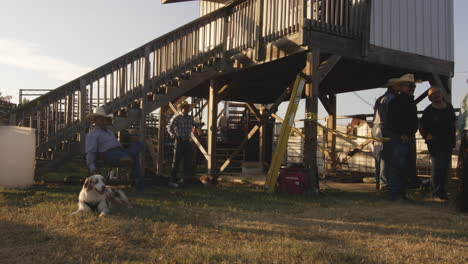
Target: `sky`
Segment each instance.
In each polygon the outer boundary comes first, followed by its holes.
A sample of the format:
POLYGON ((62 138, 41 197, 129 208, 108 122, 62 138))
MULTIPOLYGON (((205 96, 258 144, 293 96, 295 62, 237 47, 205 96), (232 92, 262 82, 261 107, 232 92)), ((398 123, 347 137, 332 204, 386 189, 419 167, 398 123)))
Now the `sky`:
MULTIPOLYGON (((53 89, 148 42, 197 18, 198 14, 198 1, 162 5, 159 0, 82 0, 78 1, 66 0, 0 0, 0 92, 4 95, 11 95, 13 102, 17 103, 19 89, 53 89)), ((468 31, 466 27, 468 23, 468 0, 454 0, 455 24, 455 74, 452 82, 453 96, 453 106, 459 107, 461 98, 468 90, 468 31)), ((337 97, 338 115, 367 114, 372 112, 372 106, 376 98, 385 92, 383 88, 363 92, 342 94, 337 97)), ((428 84, 418 85, 416 96, 423 92, 428 84)), ((304 102, 302 102, 296 119, 302 119, 304 102)), ((429 103, 426 98, 418 107, 422 110, 429 103)), ((319 107, 319 117, 326 115, 324 108, 319 107)), ((284 105, 278 110, 281 116, 286 110, 284 105)))

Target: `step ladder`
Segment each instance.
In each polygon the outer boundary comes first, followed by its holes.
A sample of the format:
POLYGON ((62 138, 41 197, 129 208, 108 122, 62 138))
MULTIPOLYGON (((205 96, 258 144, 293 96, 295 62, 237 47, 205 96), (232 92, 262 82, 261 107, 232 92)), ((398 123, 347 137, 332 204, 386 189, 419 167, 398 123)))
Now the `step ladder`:
POLYGON ((292 127, 294 125, 294 121, 297 110, 303 91, 306 81, 300 74, 298 74, 294 83, 293 89, 291 93, 290 99, 286 114, 283 123, 281 127, 280 136, 277 145, 275 149, 267 176, 264 187, 269 191, 267 192, 273 192, 275 189, 277 179, 279 175, 279 172, 283 159, 287 146, 292 127))

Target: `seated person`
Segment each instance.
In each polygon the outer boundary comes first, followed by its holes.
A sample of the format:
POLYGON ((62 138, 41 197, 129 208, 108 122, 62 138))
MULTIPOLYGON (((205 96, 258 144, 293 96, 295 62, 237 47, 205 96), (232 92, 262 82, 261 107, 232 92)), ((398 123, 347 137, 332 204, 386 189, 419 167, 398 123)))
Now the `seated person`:
POLYGON ((117 140, 113 132, 106 127, 111 124, 113 115, 112 114, 108 115, 105 114, 105 110, 102 106, 95 109, 94 113, 87 116, 87 118, 94 126, 91 131, 87 134, 85 147, 86 157, 86 163, 91 174, 96 173, 96 165, 95 163, 97 155, 100 155, 105 163, 111 166, 117 166, 128 165, 132 167, 132 175, 136 181, 136 186, 137 190, 142 190, 144 186, 144 177, 139 158, 139 153, 143 151, 144 146, 142 142, 137 142, 132 144, 127 148, 123 148, 122 146, 117 140))

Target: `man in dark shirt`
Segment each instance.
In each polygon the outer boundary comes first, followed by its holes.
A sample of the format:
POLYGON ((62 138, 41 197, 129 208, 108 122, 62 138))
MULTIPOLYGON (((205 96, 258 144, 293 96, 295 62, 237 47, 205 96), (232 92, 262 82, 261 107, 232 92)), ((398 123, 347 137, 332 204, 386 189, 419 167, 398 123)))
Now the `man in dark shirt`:
POLYGON ((432 195, 435 200, 444 200, 448 199, 445 187, 447 178, 447 174, 452 154, 452 150, 455 146, 456 137, 455 130, 456 116, 452 105, 445 100, 444 95, 440 89, 436 87, 431 87, 428 92, 429 99, 432 103, 424 111, 421 120, 420 132, 424 139, 427 145, 431 159, 431 181, 432 195))
POLYGON ((195 129, 198 125, 194 122, 194 118, 189 113, 192 106, 185 101, 178 106, 179 114, 175 115, 168 125, 167 130, 170 136, 175 139, 173 165, 169 184, 167 185, 170 187, 176 188, 180 185, 176 184, 178 171, 180 164, 183 160, 184 174, 184 185, 188 185, 192 172, 192 164, 193 148, 191 140, 192 132, 197 136, 198 130, 195 129))
POLYGON ((388 181, 391 200, 403 200, 407 199, 406 194, 406 179, 412 167, 411 162, 416 162, 411 157, 413 147, 415 138, 415 134, 418 128, 417 108, 414 99, 414 91, 416 87, 413 74, 407 74, 394 81, 394 85, 398 86, 399 93, 389 104, 387 120, 388 128, 391 140, 392 147, 388 169, 388 181))

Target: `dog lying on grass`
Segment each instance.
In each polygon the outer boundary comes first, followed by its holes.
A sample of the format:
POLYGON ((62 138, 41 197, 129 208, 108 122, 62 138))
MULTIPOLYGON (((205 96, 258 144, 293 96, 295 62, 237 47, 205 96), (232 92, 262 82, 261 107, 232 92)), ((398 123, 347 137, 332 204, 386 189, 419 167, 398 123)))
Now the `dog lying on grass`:
POLYGON ((79 195, 78 210, 71 214, 76 214, 80 212, 94 212, 99 213, 99 216, 104 216, 109 213, 109 209, 115 206, 124 206, 131 209, 131 205, 128 199, 124 192, 115 187, 107 186, 105 184, 105 178, 101 175, 94 175, 87 178, 86 179, 79 195))

